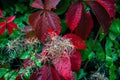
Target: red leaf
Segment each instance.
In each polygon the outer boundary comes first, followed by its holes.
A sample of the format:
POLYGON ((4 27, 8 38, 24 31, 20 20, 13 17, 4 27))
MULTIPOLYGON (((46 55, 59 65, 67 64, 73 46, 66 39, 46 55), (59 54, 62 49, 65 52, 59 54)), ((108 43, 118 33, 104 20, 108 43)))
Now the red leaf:
POLYGON ((91 14, 90 16, 90 12, 85 12, 87 13, 83 13, 82 17, 76 29, 75 30, 75 35, 76 33, 79 37, 80 35, 80 38, 84 39, 84 40, 88 38, 88 36, 91 31, 93 27, 93 20, 91 14))
POLYGON ((61 80, 60 77, 55 69, 51 66, 48 66, 47 65, 43 66, 42 68, 40 68, 31 75, 30 80, 61 80))
POLYGON ((73 31, 74 31, 78 24, 81 18, 82 13, 83 9, 83 7, 82 3, 78 3, 80 2, 73 4, 70 8, 66 14, 66 21, 68 25, 68 26, 72 32, 73 31))
POLYGON ((21 74, 17 76, 16 79, 17 80, 22 80, 22 79, 24 76, 25 75, 21 74))
POLYGON ((10 35, 12 33, 14 29, 18 29, 17 25, 13 22, 7 24, 8 32, 10 35))
POLYGON ((1 9, 0 10, 0 18, 4 18, 4 16, 2 16, 3 13, 1 9))
POLYGON ((4 34, 6 27, 6 22, 1 22, 0 25, 0 35, 4 34))
POLYGON ((104 7, 101 6, 101 5, 94 1, 92 1, 90 2, 89 0, 88 4, 92 9, 97 18, 98 21, 102 28, 103 28, 104 32, 106 32, 107 33, 111 24, 111 17, 110 19, 109 15, 104 8, 104 7))
POLYGON ((51 10, 52 8, 56 8, 56 7, 60 1, 61 0, 43 0, 45 1, 44 5, 46 10, 51 10))
POLYGON ((38 21, 40 21, 42 11, 38 11, 33 13, 29 16, 29 22, 33 29, 35 29, 35 28, 38 23, 38 21))
POLYGON ((63 37, 65 38, 69 38, 71 42, 75 47, 76 49, 80 49, 81 50, 86 48, 85 42, 79 37, 77 35, 73 34, 67 34, 63 37))
POLYGON ((62 55, 59 59, 54 59, 53 62, 52 60, 53 64, 60 75, 64 77, 66 80, 70 80, 72 77, 71 64, 69 56, 66 54, 62 55))
POLYGON ((58 34, 60 34, 61 29, 60 20, 58 16, 53 12, 46 12, 46 15, 49 26, 50 27, 58 34))
POLYGON ((36 35, 41 42, 44 42, 48 35, 48 31, 47 33, 48 27, 47 19, 44 13, 41 17, 42 18, 38 21, 36 26, 37 26, 35 29, 35 31, 36 35))
POLYGON ((1 9, 0 10, 0 15, 4 14, 3 13, 1 9))
POLYGON ((75 53, 74 51, 73 55, 72 53, 70 57, 72 70, 79 71, 80 67, 81 67, 82 59, 80 53, 76 51, 75 53))
POLYGON ((6 22, 8 23, 12 22, 15 18, 17 16, 11 16, 7 18, 6 22))
POLYGON ((116 8, 115 0, 96 0, 96 2, 97 2, 104 7, 107 12, 111 18, 115 18, 116 11, 115 7, 116 8))
POLYGON ((36 8, 43 9, 43 5, 42 0, 36 0, 29 6, 36 8))
POLYGON ((30 14, 29 21, 29 22, 33 28, 34 30, 35 28, 35 32, 37 36, 41 42, 44 42, 46 38, 48 35, 48 28, 51 27, 58 35, 60 32, 61 28, 60 24, 60 20, 58 16, 54 13, 49 11, 50 12, 44 12, 43 14, 39 14, 43 12, 40 11, 38 11, 36 12, 31 15, 30 14))

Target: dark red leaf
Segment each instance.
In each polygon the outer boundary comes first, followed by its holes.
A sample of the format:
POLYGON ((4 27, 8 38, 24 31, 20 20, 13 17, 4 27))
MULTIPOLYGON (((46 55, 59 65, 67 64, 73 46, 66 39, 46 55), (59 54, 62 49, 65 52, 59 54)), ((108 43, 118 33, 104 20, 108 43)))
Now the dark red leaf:
POLYGON ((98 21, 102 28, 103 28, 104 32, 106 32, 107 33, 111 24, 111 19, 109 15, 104 8, 105 7, 103 7, 98 3, 94 1, 89 1, 88 4, 92 9, 97 18, 98 21))
POLYGON ((49 27, 48 25, 47 18, 44 13, 41 17, 41 18, 38 22, 36 26, 37 26, 35 29, 35 31, 36 35, 41 42, 44 42, 48 35, 48 32, 47 31, 49 27))
POLYGON ((7 18, 6 22, 8 23, 12 22, 15 18, 17 16, 11 16, 7 18))
POLYGON ((85 42, 79 37, 77 35, 73 34, 67 34, 63 37, 65 38, 69 38, 71 42, 75 47, 76 49, 80 49, 81 50, 86 48, 85 42))
POLYGON ((111 18, 115 18, 116 11, 115 7, 116 8, 115 0, 96 0, 96 2, 97 2, 104 7, 107 12, 111 18))
POLYGON ((91 31, 93 27, 93 20, 91 14, 90 16, 90 12, 86 12, 84 13, 83 13, 82 17, 76 29, 75 30, 75 34, 76 34, 81 37, 81 38, 85 40, 86 39, 87 39, 89 34, 91 31))
POLYGON ((62 55, 59 59, 54 59, 53 62, 52 60, 53 64, 60 75, 64 77, 66 80, 70 80, 72 77, 71 65, 70 58, 67 54, 62 55))
POLYGON ((70 55, 71 64, 72 70, 79 71, 80 67, 81 67, 82 59, 80 53, 76 51, 75 53, 74 51, 74 53, 70 55))
POLYGON ((56 8, 56 7, 60 1, 61 0, 44 0, 45 4, 44 2, 44 8, 47 10, 51 10, 52 8, 56 8))
POLYGON ((13 22, 7 24, 8 32, 10 35, 12 33, 14 29, 18 29, 17 25, 13 22))
POLYGON ((1 22, 0 25, 0 35, 4 34, 6 27, 6 22, 1 22))
POLYGON ((16 79, 17 80, 22 80, 22 79, 24 76, 25 75, 21 74, 17 76, 16 79))
POLYGON ((78 24, 81 18, 82 13, 83 9, 83 7, 82 3, 78 3, 80 2, 73 4, 70 8, 66 14, 66 21, 68 25, 68 26, 72 32, 73 31, 74 31, 78 24))
POLYGON ((29 6, 36 8, 43 9, 43 5, 42 0, 36 0, 29 6))
POLYGON ((0 10, 0 15, 4 14, 3 13, 1 9, 0 10))
POLYGON ((0 18, 4 18, 4 16, 2 16, 3 13, 1 9, 0 10, 0 18))
POLYGON ((61 29, 60 20, 58 16, 53 12, 46 12, 46 15, 49 26, 50 27, 58 34, 60 34, 61 29))
POLYGON ((29 16, 29 22, 33 29, 35 29, 35 28, 38 23, 38 20, 39 22, 41 17, 42 11, 38 11, 33 13, 29 16))
POLYGON ((33 73, 30 78, 30 80, 61 80, 60 77, 55 69, 51 66, 48 66, 47 65, 43 66, 42 68, 40 68, 33 73))
POLYGON ((41 42, 45 42, 44 41, 48 35, 48 28, 52 27, 51 28, 58 34, 60 33, 61 28, 60 24, 60 20, 58 16, 54 13, 49 11, 50 12, 44 12, 43 14, 39 14, 43 12, 39 11, 38 11, 36 12, 31 15, 30 14, 29 21, 29 22, 33 28, 34 30, 35 28, 35 32, 37 36, 41 42))

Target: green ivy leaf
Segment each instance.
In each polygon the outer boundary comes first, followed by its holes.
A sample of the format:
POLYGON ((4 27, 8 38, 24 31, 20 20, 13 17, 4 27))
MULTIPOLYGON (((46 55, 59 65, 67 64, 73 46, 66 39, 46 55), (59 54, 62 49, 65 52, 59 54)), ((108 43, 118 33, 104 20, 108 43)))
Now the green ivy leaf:
POLYGON ((4 68, 0 68, 0 78, 1 78, 7 73, 8 69, 4 68))
POLYGON ((16 78, 18 75, 19 74, 15 71, 12 71, 8 72, 7 75, 6 73, 4 77, 5 79, 6 80, 16 80, 16 78))
POLYGON ((28 50, 28 51, 22 53, 20 57, 20 59, 26 59, 31 56, 30 55, 31 51, 28 50))
POLYGON ((111 32, 109 33, 109 37, 112 41, 116 39, 117 36, 111 32))
POLYGON ((80 80, 86 76, 86 74, 84 70, 85 69, 80 69, 79 74, 78 80, 80 80))
POLYGON ((105 48, 106 54, 110 55, 112 52, 112 48, 113 44, 111 40, 110 40, 108 37, 105 45, 105 48))
POLYGON ((42 66, 40 65, 42 65, 40 60, 36 59, 38 60, 35 60, 37 66, 40 67, 42 66))
POLYGON ((110 79, 111 80, 116 80, 116 73, 115 72, 116 68, 114 64, 111 64, 109 71, 110 79))
POLYGON ((93 59, 95 55, 95 53, 93 51, 91 52, 90 53, 88 56, 89 61, 93 59))
POLYGON ((67 30, 68 28, 65 20, 61 20, 62 29, 61 34, 64 34, 67 30))
POLYGON ((120 19, 115 19, 112 24, 110 28, 110 31, 117 35, 120 35, 120 19))

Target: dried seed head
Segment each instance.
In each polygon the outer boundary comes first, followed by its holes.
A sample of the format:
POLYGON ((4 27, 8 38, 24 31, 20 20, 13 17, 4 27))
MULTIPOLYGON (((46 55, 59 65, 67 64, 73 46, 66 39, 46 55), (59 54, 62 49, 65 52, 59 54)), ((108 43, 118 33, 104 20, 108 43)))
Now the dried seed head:
POLYGON ((64 54, 68 54, 69 55, 73 53, 75 49, 73 45, 71 44, 70 39, 63 38, 59 36, 55 36, 53 37, 52 37, 50 41, 45 44, 45 48, 43 50, 41 54, 46 54, 47 58, 50 59, 56 59, 60 57, 60 56, 64 54))

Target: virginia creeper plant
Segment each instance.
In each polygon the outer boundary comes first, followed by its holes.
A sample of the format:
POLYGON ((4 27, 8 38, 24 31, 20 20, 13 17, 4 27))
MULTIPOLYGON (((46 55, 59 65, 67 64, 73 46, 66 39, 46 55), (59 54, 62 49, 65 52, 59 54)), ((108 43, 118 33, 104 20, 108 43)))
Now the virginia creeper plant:
POLYGON ((8 1, 1 0, 2 6, 3 6, 0 10, 0 42, 1 40, 0 49, 1 53, 0 54, 0 79, 3 80, 88 80, 114 80, 119 79, 120 74, 120 70, 119 63, 115 63, 120 60, 120 47, 119 43, 120 39, 120 19, 115 19, 116 17, 116 2, 115 0, 29 0, 27 1, 21 0, 12 3, 8 1), (3 5, 8 5, 8 4, 13 8, 7 8, 3 5), (119 71, 115 70, 119 67, 119 71))

